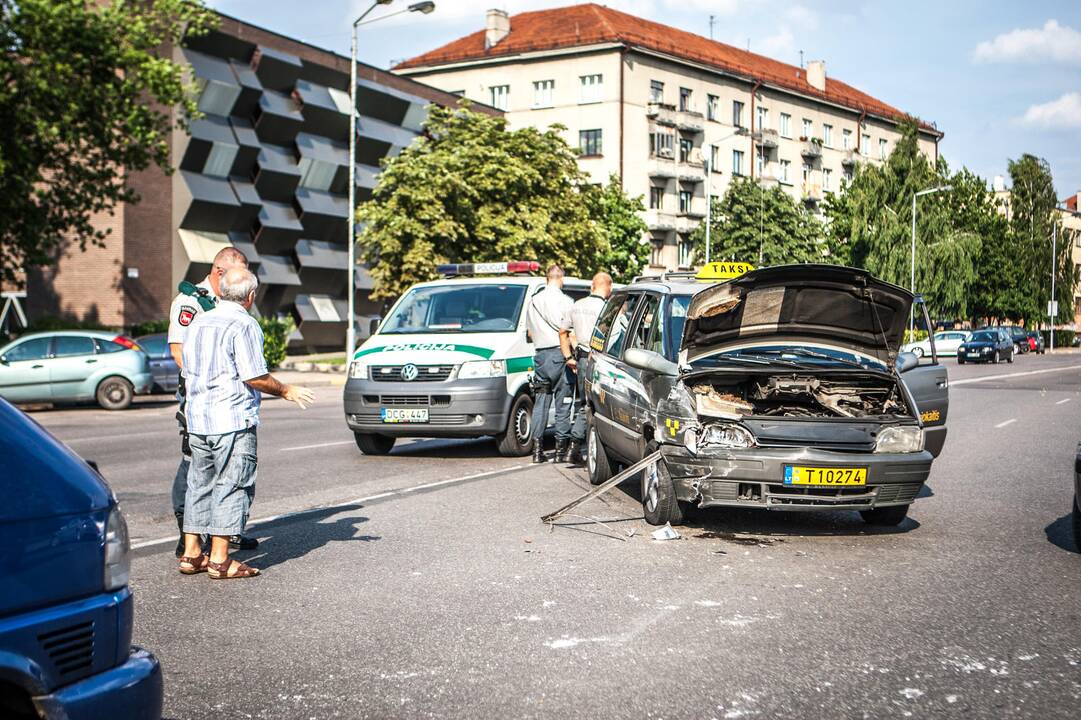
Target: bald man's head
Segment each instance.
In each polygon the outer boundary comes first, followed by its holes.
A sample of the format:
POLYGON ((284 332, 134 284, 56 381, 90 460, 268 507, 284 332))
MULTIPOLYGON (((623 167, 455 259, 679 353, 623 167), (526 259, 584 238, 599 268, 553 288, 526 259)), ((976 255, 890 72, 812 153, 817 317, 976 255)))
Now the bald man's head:
POLYGON ((546 275, 548 284, 562 287, 565 273, 561 266, 557 264, 553 264, 548 267, 546 275))
POLYGON ((246 269, 248 265, 246 256, 239 250, 232 246, 221 249, 215 256, 209 276, 211 287, 216 296, 222 297, 220 282, 223 275, 229 270, 235 268, 246 269))
POLYGON ((255 275, 245 268, 238 267, 227 270, 220 279, 221 299, 240 304, 248 308, 254 300, 254 293, 258 286, 258 281, 255 275))
POLYGON ((597 295, 606 299, 611 295, 613 282, 611 275, 606 272, 602 271, 595 274, 592 279, 591 288, 592 294, 597 295))

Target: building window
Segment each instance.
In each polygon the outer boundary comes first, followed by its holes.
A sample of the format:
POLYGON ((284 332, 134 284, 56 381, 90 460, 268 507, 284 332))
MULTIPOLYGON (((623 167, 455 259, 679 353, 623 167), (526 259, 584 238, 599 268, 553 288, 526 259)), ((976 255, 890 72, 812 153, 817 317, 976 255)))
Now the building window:
POLYGON ((650 191, 649 205, 650 209, 659 210, 663 208, 663 201, 665 193, 665 187, 651 186, 650 191))
POLYGON ((802 124, 802 135, 803 139, 810 139, 812 136, 812 121, 809 119, 803 117, 802 124))
POLYGON ((871 149, 870 148, 871 140, 871 136, 868 134, 862 134, 861 149, 861 153, 865 156, 870 156, 871 149))
POLYGON ((736 127, 743 127, 743 115, 744 103, 740 101, 733 101, 732 110, 732 125, 736 127))
POLYGON ((692 101, 692 91, 691 89, 680 87, 679 106, 679 110, 685 112, 690 112, 693 110, 692 101))
POLYGON ((322 191, 328 191, 333 181, 339 166, 335 164, 306 157, 302 157, 298 163, 298 168, 302 174, 299 183, 301 187, 322 191))
POLYGON ((691 212, 693 195, 692 191, 680 189, 679 194, 679 213, 684 214, 691 212))
POLYGON ((590 103, 601 102, 603 95, 603 74, 593 74, 589 75, 580 76, 581 89, 580 103, 590 103))
POLYGON ((812 169, 811 165, 807 163, 803 163, 802 168, 802 182, 805 184, 810 182, 811 178, 812 169))
POLYGON ((228 177, 232 168, 235 159, 238 152, 238 146, 230 143, 214 142, 209 153, 203 170, 203 174, 219 177, 228 177))
POLYGON ((666 158, 673 158, 674 138, 674 133, 656 130, 650 133, 650 155, 666 158))
POLYGON ((679 147, 679 161, 682 163, 686 163, 690 162, 692 150, 693 150, 693 143, 691 140, 684 138, 680 138, 679 147))
POLYGON ((763 130, 768 129, 769 125, 769 113, 768 109, 759 105, 756 109, 756 114, 757 130, 763 130))
POLYGON ((663 239, 653 238, 651 251, 650 264, 654 266, 663 266, 663 250, 664 244, 663 239))
POLYGON ((845 151, 851 149, 851 136, 852 134, 850 130, 846 129, 842 131, 842 147, 845 151))
POLYGON ((553 100, 554 80, 542 80, 533 83, 534 95, 533 108, 547 108, 553 106, 553 100))
POLYGON ((743 176, 743 163, 744 151, 733 150, 732 159, 732 174, 735 176, 743 176))
POLYGON ((781 159, 783 160, 779 160, 779 180, 784 183, 790 183, 790 169, 791 161, 781 159))
POLYGON ((887 158, 888 154, 887 146, 888 144, 886 139, 879 139, 879 157, 884 160, 887 158))
POLYGON ((832 170, 828 168, 824 168, 822 171, 822 182, 823 190, 828 191, 832 190, 831 184, 832 184, 831 177, 832 179, 832 170))
POLYGON ((650 102, 659 104, 663 103, 664 89, 664 84, 663 82, 652 80, 650 86, 650 102))
POLYGON ((833 147, 832 132, 833 134, 833 126, 829 124, 823 124, 823 145, 826 147, 833 147))
POLYGON ((493 86, 489 88, 490 98, 490 105, 505 112, 508 108, 509 92, 509 85, 501 85, 499 86, 493 86))
POLYGON ((691 267, 693 254, 693 244, 688 235, 679 235, 678 248, 678 263, 680 268, 687 268, 691 267))
POLYGON ((716 145, 710 145, 710 170, 713 172, 720 172, 719 168, 721 163, 720 158, 720 147, 716 145))
POLYGON ((225 116, 230 115, 240 93, 240 87, 216 81, 199 78, 196 80, 203 85, 197 106, 198 110, 204 113, 225 116))
POLYGON ((585 157, 598 156, 602 154, 602 129, 580 130, 580 154, 585 157))
POLYGON ((779 132, 780 136, 786 138, 791 138, 791 131, 790 127, 791 123, 791 115, 787 113, 780 113, 779 132))
POLYGON ((718 104, 719 100, 718 96, 710 94, 711 95, 707 95, 707 120, 716 121, 717 117, 718 104))
POLYGON ((853 171, 847 167, 843 169, 843 178, 844 182, 851 182, 853 178, 853 171))

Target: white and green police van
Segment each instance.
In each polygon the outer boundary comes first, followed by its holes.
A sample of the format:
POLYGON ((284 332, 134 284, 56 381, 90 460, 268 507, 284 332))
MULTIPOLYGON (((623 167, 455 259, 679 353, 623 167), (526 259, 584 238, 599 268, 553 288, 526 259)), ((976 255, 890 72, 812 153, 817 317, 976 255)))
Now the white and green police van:
MULTIPOLYGON (((526 316, 530 301, 545 286, 545 278, 529 275, 540 270, 536 261, 447 265, 438 267, 444 279, 414 285, 395 303, 378 328, 354 353, 344 391, 344 409, 348 427, 354 432, 358 448, 367 455, 388 454, 398 437, 449 438, 495 437, 500 453, 510 456, 527 455, 531 450, 533 344, 527 339, 526 316)), ((575 300, 589 294, 589 282, 566 277, 563 291, 575 300)))

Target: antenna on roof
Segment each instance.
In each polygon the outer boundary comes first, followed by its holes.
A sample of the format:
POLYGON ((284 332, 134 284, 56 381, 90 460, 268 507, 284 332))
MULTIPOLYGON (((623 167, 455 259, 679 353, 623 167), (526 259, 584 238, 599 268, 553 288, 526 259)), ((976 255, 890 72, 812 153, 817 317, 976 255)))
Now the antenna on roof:
POLYGON ((799 50, 799 58, 800 56, 799 66, 801 69, 804 68, 804 52, 801 48, 801 50, 799 50))
POLYGON ((714 40, 714 27, 716 20, 715 15, 709 15, 709 34, 710 40, 714 40))
POLYGON ((751 40, 749 36, 747 39, 747 48, 746 46, 747 52, 750 52, 751 48, 751 40))

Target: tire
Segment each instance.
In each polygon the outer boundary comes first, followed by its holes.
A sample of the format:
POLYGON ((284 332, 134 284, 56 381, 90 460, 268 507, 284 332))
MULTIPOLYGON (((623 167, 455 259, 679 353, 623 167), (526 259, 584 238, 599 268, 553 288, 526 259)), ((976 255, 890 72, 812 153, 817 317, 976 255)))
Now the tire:
POLYGON ((521 457, 529 454, 532 450, 531 421, 533 406, 533 401, 527 393, 520 393, 512 403, 505 432, 496 437, 498 450, 501 455, 507 457, 521 457))
POLYGON ((918 358, 924 357, 924 352, 922 348, 923 347, 915 346, 912 351, 918 358))
POLYGON ((1078 507, 1078 500, 1075 493, 1072 505, 1072 534, 1075 544, 1076 549, 1081 553, 1081 508, 1078 507))
POLYGON ((960 366, 961 365, 965 364, 965 360, 963 356, 959 353, 957 356, 957 362, 960 366))
POLYGON ((587 445, 586 449, 587 465, 589 480, 592 485, 601 485, 613 476, 611 462, 596 431, 592 418, 587 427, 587 445))
POLYGON ((664 459, 657 462, 650 468, 644 471, 642 504, 645 521, 651 525, 661 525, 670 524, 674 526, 682 524, 683 518, 682 508, 676 497, 675 487, 664 459))
POLYGON ((124 410, 131 406, 134 395, 133 384, 123 377, 115 376, 110 376, 101 381, 96 389, 95 398, 98 405, 107 410, 124 410))
POLYGON ((999 350, 995 350, 992 359, 992 363, 997 365, 1001 362, 999 350))
POLYGON ((1013 354, 1017 354, 1021 352, 1020 346, 1018 344, 1014 344, 1013 349, 1013 354))
POLYGON ((898 506, 892 506, 860 511, 860 515, 866 524, 880 526, 896 526, 903 522, 907 515, 910 505, 902 505, 898 506))
POLYGON ((1007 363, 1011 365, 1014 361, 1014 356, 1012 352, 1007 358, 1007 363))
POLYGON ((355 441, 362 453, 366 455, 381 456, 389 454, 397 440, 393 437, 375 434, 361 433, 354 433, 355 441))

